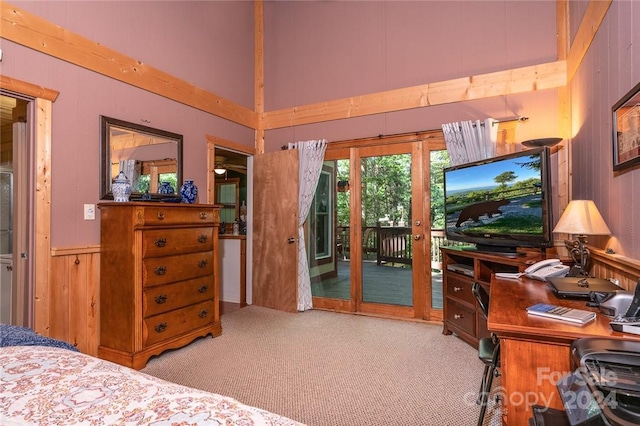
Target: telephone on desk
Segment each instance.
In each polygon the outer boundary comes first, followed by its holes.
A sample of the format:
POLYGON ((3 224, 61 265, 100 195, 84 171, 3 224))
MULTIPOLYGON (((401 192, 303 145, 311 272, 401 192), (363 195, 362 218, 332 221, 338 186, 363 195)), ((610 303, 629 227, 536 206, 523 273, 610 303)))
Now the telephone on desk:
POLYGON ((546 278, 551 277, 559 277, 566 276, 570 269, 568 265, 563 265, 559 259, 548 259, 537 262, 524 270, 524 275, 530 278, 542 281, 546 281, 546 278))

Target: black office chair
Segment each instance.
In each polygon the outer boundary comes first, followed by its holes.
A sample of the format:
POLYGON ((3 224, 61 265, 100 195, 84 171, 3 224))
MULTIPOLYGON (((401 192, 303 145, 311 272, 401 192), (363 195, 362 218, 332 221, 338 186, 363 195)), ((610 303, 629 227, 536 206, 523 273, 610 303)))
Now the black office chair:
MULTIPOLYGON (((481 405, 481 410, 477 425, 482 426, 485 415, 490 392, 494 376, 499 375, 500 349, 499 340, 493 333, 492 336, 479 339, 478 346, 478 355, 480 359, 485 365, 480 390, 477 401, 477 404, 481 405)), ((478 303, 478 306, 485 316, 488 316, 489 308, 489 295, 483 287, 478 282, 474 282, 472 286, 472 291, 478 303)))

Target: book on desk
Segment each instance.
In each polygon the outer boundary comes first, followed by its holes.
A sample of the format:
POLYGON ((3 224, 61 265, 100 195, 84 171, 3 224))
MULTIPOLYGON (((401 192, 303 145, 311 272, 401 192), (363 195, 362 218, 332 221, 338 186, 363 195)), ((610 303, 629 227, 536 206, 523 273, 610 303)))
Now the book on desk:
POLYGON ((596 317, 596 313, 591 311, 584 310, 543 303, 539 303, 527 308, 527 313, 530 315, 539 316, 564 321, 579 324, 585 324, 595 319, 596 317))

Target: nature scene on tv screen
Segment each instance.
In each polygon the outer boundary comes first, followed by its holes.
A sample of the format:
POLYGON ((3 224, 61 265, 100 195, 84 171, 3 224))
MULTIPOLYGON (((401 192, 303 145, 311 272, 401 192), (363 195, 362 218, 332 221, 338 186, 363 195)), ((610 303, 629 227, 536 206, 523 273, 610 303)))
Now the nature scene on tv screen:
POLYGON ((534 154, 446 171, 446 184, 445 203, 447 232, 472 235, 489 233, 493 235, 502 234, 543 235, 543 224, 541 166, 541 158, 539 154, 534 154))

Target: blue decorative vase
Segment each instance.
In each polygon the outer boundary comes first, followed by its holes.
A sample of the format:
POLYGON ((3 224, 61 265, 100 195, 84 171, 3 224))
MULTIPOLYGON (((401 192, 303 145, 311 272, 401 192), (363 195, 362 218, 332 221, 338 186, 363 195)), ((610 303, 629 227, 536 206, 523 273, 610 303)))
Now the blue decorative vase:
POLYGON ((174 190, 170 183, 171 182, 161 182, 161 183, 158 189, 158 193, 161 194, 169 195, 170 194, 174 194, 174 190))
POLYGON ((196 186, 194 185, 193 180, 185 180, 183 184, 180 189, 180 193, 182 198, 182 202, 185 203, 192 204, 196 202, 197 198, 198 190, 196 186))
POLYGON ((129 180, 122 170, 114 180, 112 184, 112 192, 115 202, 128 202, 131 192, 131 188, 129 180))

